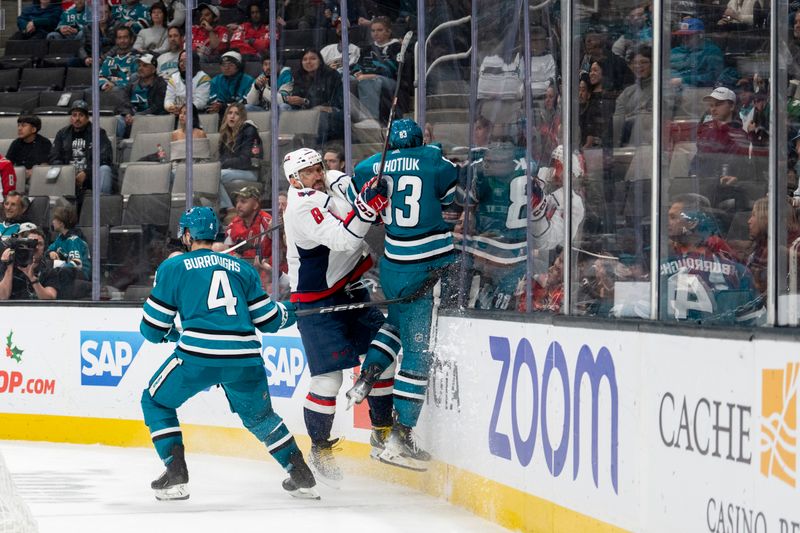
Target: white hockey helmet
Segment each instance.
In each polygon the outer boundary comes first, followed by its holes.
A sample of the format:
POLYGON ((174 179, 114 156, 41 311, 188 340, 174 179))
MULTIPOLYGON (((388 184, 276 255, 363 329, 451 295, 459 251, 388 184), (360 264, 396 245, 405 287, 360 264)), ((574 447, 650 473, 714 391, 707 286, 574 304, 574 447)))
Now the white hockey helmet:
POLYGON ((318 164, 322 165, 323 161, 322 156, 315 150, 308 148, 301 148, 287 154, 284 158, 283 165, 283 169, 286 176, 287 180, 299 179, 299 172, 304 169, 318 164))
MULTIPOLYGON (((583 155, 577 150, 572 153, 572 175, 573 179, 577 179, 583 177, 585 173, 585 161, 583 155)), ((553 151, 551 155, 553 166, 559 173, 563 171, 563 164, 564 160, 563 155, 563 145, 558 145, 553 151)))

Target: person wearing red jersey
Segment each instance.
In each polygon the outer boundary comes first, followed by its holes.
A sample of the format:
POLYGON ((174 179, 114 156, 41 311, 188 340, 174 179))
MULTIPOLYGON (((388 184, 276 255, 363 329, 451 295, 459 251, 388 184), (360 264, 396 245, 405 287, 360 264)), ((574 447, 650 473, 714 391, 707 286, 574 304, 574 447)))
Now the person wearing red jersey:
POLYGON ((219 17, 219 10, 216 6, 206 3, 202 3, 197 7, 200 14, 199 23, 192 27, 192 49, 197 52, 202 60, 207 61, 214 59, 218 59, 221 54, 228 50, 230 43, 230 39, 227 28, 217 25, 217 21, 219 17))

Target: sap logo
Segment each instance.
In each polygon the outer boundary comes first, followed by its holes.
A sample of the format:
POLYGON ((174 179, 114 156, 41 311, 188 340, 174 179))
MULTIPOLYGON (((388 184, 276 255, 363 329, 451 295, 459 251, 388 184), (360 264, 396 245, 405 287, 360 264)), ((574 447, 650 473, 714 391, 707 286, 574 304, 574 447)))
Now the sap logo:
POLYGON ((262 341, 265 366, 268 377, 268 382, 271 396, 291 398, 306 367, 306 359, 301 339, 296 337, 272 336, 263 336, 262 341))
POLYGON ((136 356, 144 341, 143 337, 137 332, 87 331, 81 331, 80 337, 82 366, 81 371, 81 384, 89 386, 117 386, 136 356))
POLYGON ((547 469, 553 477, 560 477, 567 461, 569 449, 572 444, 572 478, 577 479, 581 461, 581 431, 587 424, 581 424, 581 385, 584 377, 588 378, 591 391, 591 466, 595 486, 599 487, 598 427, 601 420, 598 407, 602 379, 606 379, 611 409, 610 416, 603 416, 602 421, 610 421, 610 475, 614 492, 618 494, 618 392, 614 361, 608 349, 603 347, 599 350, 596 360, 589 346, 583 345, 579 352, 572 381, 562 346, 554 340, 548 348, 540 376, 532 346, 525 337, 520 340, 513 355, 508 337, 489 337, 491 357, 502 364, 489 428, 488 441, 490 454, 512 461, 512 439, 497 428, 501 413, 510 406, 512 437, 516 459, 522 467, 527 467, 532 459, 539 432, 547 469), (548 396, 550 379, 559 379, 563 396, 563 420, 548 421, 548 396), (517 393, 529 378, 532 385, 531 395, 517 393), (532 405, 524 408, 518 406, 519 396, 532 398, 532 405), (520 412, 530 413, 530 420, 519 420, 520 412), (551 434, 560 435, 560 442, 551 442, 551 434), (520 428, 531 428, 524 434, 520 428))

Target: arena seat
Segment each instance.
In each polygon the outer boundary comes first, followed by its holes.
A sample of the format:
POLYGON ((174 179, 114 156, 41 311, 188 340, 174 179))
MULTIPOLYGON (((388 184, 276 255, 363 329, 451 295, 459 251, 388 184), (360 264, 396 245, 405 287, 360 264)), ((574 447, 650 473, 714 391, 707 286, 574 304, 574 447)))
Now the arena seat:
POLYGON ((26 68, 36 66, 40 60, 47 52, 47 41, 43 39, 30 39, 28 40, 8 40, 5 44, 5 52, 4 56, 0 57, 0 65, 3 69, 16 68, 26 68))
POLYGON ((26 68, 22 70, 18 91, 47 91, 60 90, 64 87, 65 67, 49 67, 47 68, 26 68))
POLYGON ((44 66, 54 67, 58 66, 63 67, 67 67, 77 56, 83 42, 79 40, 63 39, 53 39, 47 41, 48 45, 47 54, 41 59, 44 66))
MULTIPOLYGON (((193 170, 193 192, 199 196, 208 198, 216 202, 219 191, 219 186, 221 167, 219 161, 205 163, 196 163, 192 166, 193 170)), ((173 204, 185 202, 186 194, 186 164, 178 164, 176 170, 175 177, 171 191, 173 204)))
POLYGON ((83 90, 91 87, 91 68, 81 67, 69 67, 66 72, 64 87, 65 90, 83 90))
POLYGON ((171 165, 168 163, 132 163, 126 167, 123 182, 122 180, 121 194, 124 196, 148 194, 165 194, 170 192, 170 169, 171 165))
POLYGON ((48 179, 47 174, 52 167, 44 165, 33 166, 29 192, 31 196, 50 196, 51 202, 60 197, 74 197, 76 193, 75 182, 75 171, 73 165, 60 165, 61 170, 57 179, 53 180, 48 179))
POLYGON ((36 107, 38 100, 38 94, 34 92, 7 92, 2 94, 0 101, 0 115, 12 115, 17 116, 21 113, 30 113, 36 107))
MULTIPOLYGON (((121 224, 122 220, 123 202, 123 195, 100 195, 100 221, 102 225, 112 226, 121 224)), ((91 226, 93 223, 93 210, 90 208, 85 208, 81 210, 78 225, 81 226, 91 226)))
POLYGON ((16 91, 18 87, 19 83, 19 69, 15 68, 12 68, 4 70, 0 70, 0 91, 5 92, 12 91, 16 91))
POLYGON ((75 101, 84 98, 84 90, 74 90, 72 91, 41 91, 39 94, 38 106, 34 109, 34 114, 64 115, 68 114, 70 105, 75 101))
POLYGON ((7 154, 9 148, 11 143, 16 139, 12 138, 0 138, 0 154, 4 155, 7 154))

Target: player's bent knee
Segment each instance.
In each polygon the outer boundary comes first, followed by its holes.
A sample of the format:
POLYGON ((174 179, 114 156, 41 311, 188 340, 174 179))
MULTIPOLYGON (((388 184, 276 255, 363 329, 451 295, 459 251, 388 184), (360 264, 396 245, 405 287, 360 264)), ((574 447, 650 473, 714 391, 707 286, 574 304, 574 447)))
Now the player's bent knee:
POLYGON ((327 397, 336 397, 343 382, 343 375, 342 371, 339 370, 311 377, 311 383, 309 389, 310 392, 318 396, 327 397))

